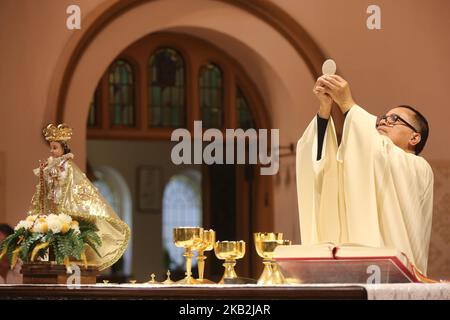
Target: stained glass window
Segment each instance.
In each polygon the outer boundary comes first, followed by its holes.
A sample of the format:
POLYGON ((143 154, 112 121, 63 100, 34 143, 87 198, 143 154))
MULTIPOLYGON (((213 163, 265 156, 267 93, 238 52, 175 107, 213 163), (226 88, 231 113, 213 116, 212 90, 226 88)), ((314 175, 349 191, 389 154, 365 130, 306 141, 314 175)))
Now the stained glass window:
POLYGON ((222 128, 223 124, 224 97, 223 82, 223 74, 219 67, 213 64, 209 64, 202 67, 200 71, 199 85, 200 87, 200 105, 202 116, 203 126, 209 128, 222 128))
POLYGON ((177 51, 171 48, 160 48, 150 58, 148 67, 149 91, 149 123, 151 127, 185 127, 185 70, 183 58, 177 51))
POLYGON ((132 68, 130 64, 124 60, 120 59, 120 60, 115 61, 109 72, 109 101, 111 113, 111 122, 112 126, 126 126, 131 127, 135 125, 135 118, 134 83, 132 68))
POLYGON ((163 200, 163 241, 164 251, 168 259, 166 267, 170 269, 184 268, 184 256, 183 258, 184 249, 175 246, 173 242, 173 228, 179 226, 202 226, 201 187, 201 174, 197 171, 190 170, 182 174, 178 174, 172 177, 164 189, 163 200))
POLYGON ((237 87, 236 90, 236 102, 237 124, 238 128, 241 128, 245 130, 248 129, 252 128, 256 129, 255 124, 253 120, 248 101, 239 87, 237 87))

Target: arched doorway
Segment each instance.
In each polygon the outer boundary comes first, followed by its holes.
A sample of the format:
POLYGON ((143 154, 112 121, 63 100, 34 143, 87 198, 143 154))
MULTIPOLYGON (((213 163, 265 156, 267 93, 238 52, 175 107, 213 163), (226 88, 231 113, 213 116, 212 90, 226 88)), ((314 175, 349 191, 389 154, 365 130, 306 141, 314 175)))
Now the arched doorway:
MULTIPOLYGON (((171 33, 159 33, 146 36, 128 47, 112 62, 100 80, 92 99, 88 121, 87 138, 97 146, 90 149, 96 159, 103 158, 96 154, 99 149, 108 154, 111 150, 102 140, 121 140, 148 141, 146 149, 154 141, 170 141, 173 129, 186 128, 194 135, 193 121, 201 120, 204 128, 214 128, 220 132, 230 129, 270 128, 266 110, 259 93, 240 65, 223 51, 207 42, 190 36, 171 33)), ((203 227, 215 229, 219 240, 245 240, 249 247, 247 254, 238 267, 243 276, 255 276, 255 255, 252 249, 252 233, 258 231, 256 218, 265 222, 265 230, 272 230, 271 207, 267 202, 261 200, 261 195, 267 198, 267 191, 261 188, 259 183, 263 178, 258 177, 257 165, 203 165, 200 170, 202 179, 201 199, 203 211, 203 227)), ((173 164, 159 164, 165 175, 175 169, 173 164)), ((221 268, 210 269, 215 278, 220 278, 221 268)), ((132 167, 133 160, 122 154, 123 161, 132 167)), ((129 185, 134 185, 133 177, 128 176, 129 185)), ((127 149, 123 144, 115 149, 127 149)), ((153 246, 152 251, 158 256, 158 251, 153 246)), ((128 171, 116 161, 123 171, 128 171)), ((162 230, 166 230, 163 219, 162 230)), ((143 162, 147 158, 141 154, 143 162)), ((265 185, 270 185, 268 178, 265 185)))
MULTIPOLYGON (((93 177, 89 177, 93 183, 123 221, 129 225, 131 234, 133 233, 132 197, 128 186, 122 175, 115 169, 109 166, 99 166, 97 167, 92 167, 92 171, 93 177)), ((117 277, 122 276, 126 277, 132 274, 132 238, 130 238, 129 245, 122 258, 111 269, 109 273, 117 277)))

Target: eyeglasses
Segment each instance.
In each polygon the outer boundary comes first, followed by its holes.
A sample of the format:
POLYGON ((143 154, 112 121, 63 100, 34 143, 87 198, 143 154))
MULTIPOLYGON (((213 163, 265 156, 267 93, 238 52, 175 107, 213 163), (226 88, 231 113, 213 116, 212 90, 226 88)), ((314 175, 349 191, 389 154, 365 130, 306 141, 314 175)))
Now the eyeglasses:
POLYGON ((383 120, 385 120, 385 122, 388 126, 392 127, 398 124, 400 125, 404 125, 408 127, 414 131, 414 132, 418 133, 418 131, 409 123, 398 115, 396 114, 389 114, 391 115, 387 115, 379 116, 377 118, 376 127, 380 126, 380 122, 383 120))

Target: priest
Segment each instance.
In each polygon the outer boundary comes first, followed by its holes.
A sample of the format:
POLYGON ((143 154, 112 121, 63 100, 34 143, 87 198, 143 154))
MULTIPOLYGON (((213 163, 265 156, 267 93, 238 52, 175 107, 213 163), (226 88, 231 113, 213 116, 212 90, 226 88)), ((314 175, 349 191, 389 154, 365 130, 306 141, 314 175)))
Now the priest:
POLYGON ((400 106, 390 110, 383 116, 375 117, 354 102, 348 82, 338 75, 324 75, 317 80, 313 90, 320 103, 318 114, 311 122, 297 144, 297 186, 299 206, 301 238, 302 244, 313 244, 325 242, 358 244, 373 247, 387 247, 394 248, 404 253, 420 272, 426 275, 432 216, 433 175, 430 165, 419 155, 426 143, 429 130, 427 120, 420 112, 409 106, 400 106), (338 142, 335 126, 330 115, 333 101, 338 105, 345 118, 341 140, 338 142))

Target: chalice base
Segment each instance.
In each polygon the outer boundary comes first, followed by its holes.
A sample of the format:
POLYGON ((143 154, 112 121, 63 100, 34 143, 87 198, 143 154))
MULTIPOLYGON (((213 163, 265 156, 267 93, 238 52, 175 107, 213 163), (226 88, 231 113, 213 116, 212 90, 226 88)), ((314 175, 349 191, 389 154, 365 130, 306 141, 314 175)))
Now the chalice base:
POLYGON ((270 266, 266 265, 265 265, 264 269, 257 283, 259 285, 269 285, 273 284, 272 277, 272 271, 270 266))
POLYGON ((192 277, 185 277, 185 278, 176 282, 178 284, 187 284, 191 285, 202 284, 199 281, 192 277))
POLYGON ((286 282, 286 281, 283 275, 276 264, 273 264, 272 267, 272 284, 285 284, 286 282))
POLYGON ((238 278, 238 277, 234 269, 234 267, 236 264, 237 263, 233 260, 229 260, 231 261, 227 261, 222 265, 225 267, 225 271, 223 276, 221 280, 220 279, 219 284, 224 284, 224 279, 234 279, 238 278))
POLYGON ((196 279, 197 282, 198 280, 198 284, 216 284, 216 283, 208 279, 202 278, 204 279, 196 279))
POLYGON ((237 279, 238 277, 234 270, 234 268, 232 271, 228 272, 227 271, 218 283, 219 284, 225 284, 225 279, 237 279))
POLYGON ((257 283, 259 285, 265 285, 282 284, 286 283, 284 277, 275 263, 271 262, 266 262, 265 260, 264 264, 265 266, 263 272, 260 277, 257 283))

